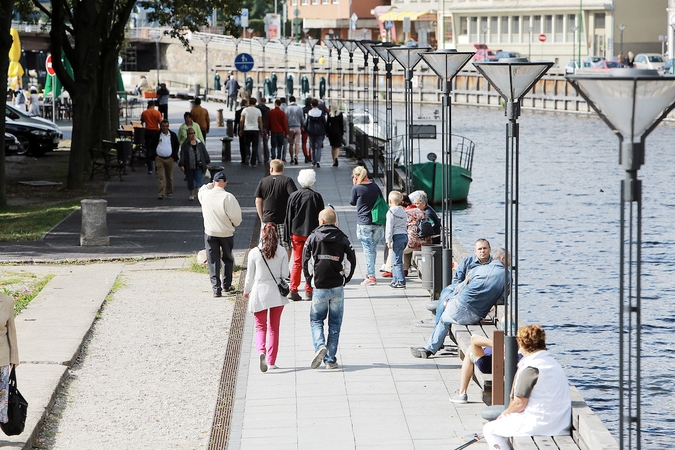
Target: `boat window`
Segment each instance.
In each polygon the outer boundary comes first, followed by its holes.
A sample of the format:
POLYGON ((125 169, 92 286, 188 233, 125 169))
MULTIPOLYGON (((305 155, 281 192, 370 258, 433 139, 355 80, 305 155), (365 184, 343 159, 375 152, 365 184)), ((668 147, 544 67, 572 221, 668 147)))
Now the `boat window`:
POLYGON ((428 125, 430 124, 422 125, 418 125, 412 124, 410 127, 410 134, 413 139, 436 139, 436 125, 428 125))

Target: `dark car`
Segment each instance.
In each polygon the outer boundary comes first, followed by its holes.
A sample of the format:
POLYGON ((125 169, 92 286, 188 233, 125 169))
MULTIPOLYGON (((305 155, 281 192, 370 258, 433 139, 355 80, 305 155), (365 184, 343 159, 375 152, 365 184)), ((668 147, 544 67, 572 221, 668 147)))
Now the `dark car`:
POLYGON ((5 155, 8 155, 22 153, 22 148, 17 138, 13 135, 9 133, 5 133, 5 155))
POLYGON ((497 61, 502 58, 520 58, 521 56, 522 55, 518 52, 510 51, 498 51, 493 58, 489 59, 492 61, 497 61))
POLYGON ((5 128, 6 132, 16 136, 22 148, 22 151, 33 156, 41 156, 48 152, 57 148, 62 137, 61 133, 48 126, 35 123, 16 122, 10 119, 6 118, 5 128))

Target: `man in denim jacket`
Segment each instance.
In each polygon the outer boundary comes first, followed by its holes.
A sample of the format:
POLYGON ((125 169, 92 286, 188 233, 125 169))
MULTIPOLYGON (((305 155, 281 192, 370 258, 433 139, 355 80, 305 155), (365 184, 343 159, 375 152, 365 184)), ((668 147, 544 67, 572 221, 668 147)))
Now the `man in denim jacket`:
POLYGON ((503 295, 505 288, 505 274, 507 262, 506 249, 500 248, 494 252, 492 263, 475 267, 468 274, 464 282, 460 283, 454 291, 453 295, 448 301, 440 320, 436 325, 432 334, 425 347, 417 348, 411 347, 411 354, 418 358, 427 358, 436 353, 441 347, 449 331, 451 324, 469 325, 479 323, 503 295))

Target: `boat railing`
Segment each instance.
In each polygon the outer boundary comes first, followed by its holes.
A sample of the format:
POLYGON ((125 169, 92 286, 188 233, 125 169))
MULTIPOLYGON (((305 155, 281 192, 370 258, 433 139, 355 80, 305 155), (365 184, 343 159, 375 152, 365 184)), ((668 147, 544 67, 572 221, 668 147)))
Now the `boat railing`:
MULTIPOLYGON (((475 143, 471 140, 463 136, 452 134, 450 143, 452 150, 452 163, 465 169, 471 171, 472 167, 475 148, 475 143)), ((416 138, 412 140, 412 148, 413 162, 422 163, 429 161, 441 162, 440 148, 436 148, 430 145, 430 139, 416 138)), ((398 164, 407 164, 404 159, 405 135, 398 135, 393 138, 395 153, 395 159, 398 164)), ((436 147, 440 147, 439 143, 436 147)))

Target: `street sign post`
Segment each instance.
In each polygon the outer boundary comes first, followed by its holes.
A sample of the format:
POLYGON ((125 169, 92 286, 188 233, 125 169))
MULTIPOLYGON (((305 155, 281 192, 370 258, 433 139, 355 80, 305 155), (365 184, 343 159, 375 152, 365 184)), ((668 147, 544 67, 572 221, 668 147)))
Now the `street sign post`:
POLYGON ((547 37, 546 36, 546 35, 542 33, 542 34, 539 35, 539 41, 543 43, 544 42, 545 42, 547 37))
POLYGON ((394 21, 392 20, 387 20, 384 22, 384 26, 385 30, 389 30, 393 28, 394 24, 394 21))
POLYGON ((234 62, 236 70, 240 72, 244 73, 248 72, 252 70, 254 66, 254 59, 250 54, 246 53, 239 53, 235 58, 234 62))
POLYGON ((51 76, 55 76, 55 71, 52 64, 52 56, 53 55, 49 54, 46 59, 46 69, 47 73, 51 76))

